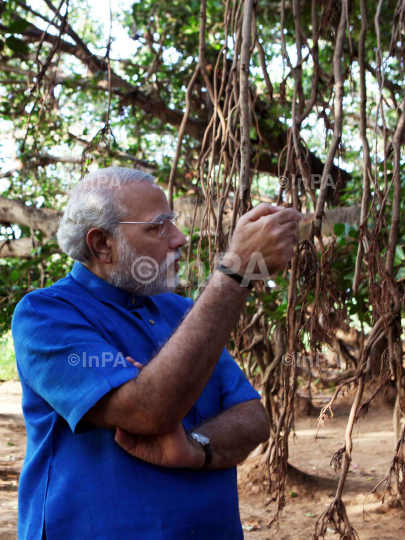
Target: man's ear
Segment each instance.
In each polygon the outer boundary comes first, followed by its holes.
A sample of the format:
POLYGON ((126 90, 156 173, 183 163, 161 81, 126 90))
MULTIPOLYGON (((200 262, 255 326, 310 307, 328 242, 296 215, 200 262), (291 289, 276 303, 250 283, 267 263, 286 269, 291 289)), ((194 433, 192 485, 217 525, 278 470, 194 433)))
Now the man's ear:
POLYGON ((93 228, 88 231, 86 238, 86 241, 90 251, 95 258, 104 264, 112 264, 112 240, 111 236, 107 232, 100 228, 93 228))

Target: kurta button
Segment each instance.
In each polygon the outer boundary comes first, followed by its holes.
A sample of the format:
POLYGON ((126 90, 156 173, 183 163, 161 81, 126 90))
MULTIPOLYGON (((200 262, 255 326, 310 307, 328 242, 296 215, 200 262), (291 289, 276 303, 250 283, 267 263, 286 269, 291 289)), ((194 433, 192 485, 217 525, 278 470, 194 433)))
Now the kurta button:
POLYGON ((131 300, 131 304, 135 304, 136 300, 137 299, 133 298, 131 300))
POLYGON ((151 325, 154 325, 155 323, 155 321, 151 319, 148 321, 151 325))

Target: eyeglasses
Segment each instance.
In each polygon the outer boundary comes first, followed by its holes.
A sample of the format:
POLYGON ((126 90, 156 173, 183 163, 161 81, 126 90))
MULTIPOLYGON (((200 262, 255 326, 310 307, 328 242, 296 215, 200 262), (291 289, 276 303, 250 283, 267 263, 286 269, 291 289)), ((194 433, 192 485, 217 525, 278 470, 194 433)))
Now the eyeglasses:
POLYGON ((118 222, 121 224, 146 224, 155 225, 157 229, 158 227, 159 236, 165 236, 168 232, 170 225, 171 224, 175 224, 176 220, 178 219, 178 215, 175 215, 175 216, 171 218, 167 218, 159 222, 160 221, 144 222, 118 222))

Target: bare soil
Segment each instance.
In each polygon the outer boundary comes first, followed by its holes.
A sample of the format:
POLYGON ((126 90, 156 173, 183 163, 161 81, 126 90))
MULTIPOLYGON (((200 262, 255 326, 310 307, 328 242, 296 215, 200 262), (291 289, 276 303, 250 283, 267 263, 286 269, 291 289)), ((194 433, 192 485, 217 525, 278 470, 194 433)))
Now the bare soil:
POLYGON ((0 540, 15 540, 17 536, 17 517, 18 503, 17 498, 19 474, 23 463, 26 447, 26 435, 24 421, 21 408, 21 386, 19 382, 10 381, 0 384, 0 540))
MULTIPOLYGON (((315 442, 320 407, 329 401, 330 397, 319 395, 316 401, 317 406, 308 417, 298 413, 295 425, 295 437, 291 437, 289 463, 299 471, 292 471, 286 491, 286 504, 278 530, 267 530, 267 525, 274 513, 274 507, 264 505, 269 499, 266 495, 266 487, 261 480, 263 465, 260 458, 249 459, 239 467, 239 487, 241 516, 246 540, 285 540, 312 539, 316 521, 334 499, 339 476, 330 465, 331 456, 343 445, 345 430, 353 394, 349 394, 338 403, 333 416, 320 430, 318 438, 315 442)), ((376 494, 369 496, 370 491, 387 475, 394 453, 395 447, 392 418, 394 404, 388 404, 386 397, 373 402, 366 417, 356 424, 353 434, 353 458, 343 497, 348 515, 361 540, 397 540, 405 537, 405 512, 395 497, 382 504, 383 487, 379 488, 376 494)), ((329 528, 326 540, 338 539, 339 535, 329 528)))
MULTIPOLYGON (((333 498, 339 476, 329 465, 331 456, 343 443, 345 429, 351 398, 350 394, 335 408, 335 415, 320 431, 318 441, 314 440, 317 424, 317 409, 309 416, 299 415, 296 421, 296 436, 291 438, 289 463, 300 472, 293 471, 286 490, 287 505, 284 510, 278 530, 268 530, 266 526, 274 512, 274 507, 265 505, 268 499, 262 480, 263 465, 260 457, 249 459, 238 468, 241 517, 246 540, 285 540, 312 539, 316 520, 325 510, 333 498)), ((366 497, 371 490, 388 472, 394 449, 394 437, 392 429, 392 406, 380 399, 370 409, 366 417, 355 426, 353 460, 345 490, 344 499, 349 517, 361 540, 395 540, 404 537, 405 511, 392 499, 382 504, 382 488, 374 495, 366 497)), ((0 384, 0 540, 17 539, 18 480, 26 449, 26 437, 21 407, 21 386, 16 380, 0 384)), ((326 539, 337 539, 338 535, 331 530, 327 534, 326 539)), ((318 396, 318 405, 328 396, 318 396)))

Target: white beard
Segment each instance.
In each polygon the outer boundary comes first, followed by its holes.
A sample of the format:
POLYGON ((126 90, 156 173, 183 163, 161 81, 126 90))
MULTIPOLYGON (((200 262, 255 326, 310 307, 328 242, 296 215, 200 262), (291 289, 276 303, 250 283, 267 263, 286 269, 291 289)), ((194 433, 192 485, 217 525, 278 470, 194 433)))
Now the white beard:
POLYGON ((173 291, 176 289, 179 283, 179 278, 175 270, 175 261, 179 260, 182 250, 180 248, 174 252, 169 253, 166 260, 160 265, 150 257, 136 254, 123 235, 119 233, 117 240, 118 244, 118 263, 110 271, 106 279, 107 282, 116 287, 123 289, 132 294, 151 296, 173 291))

